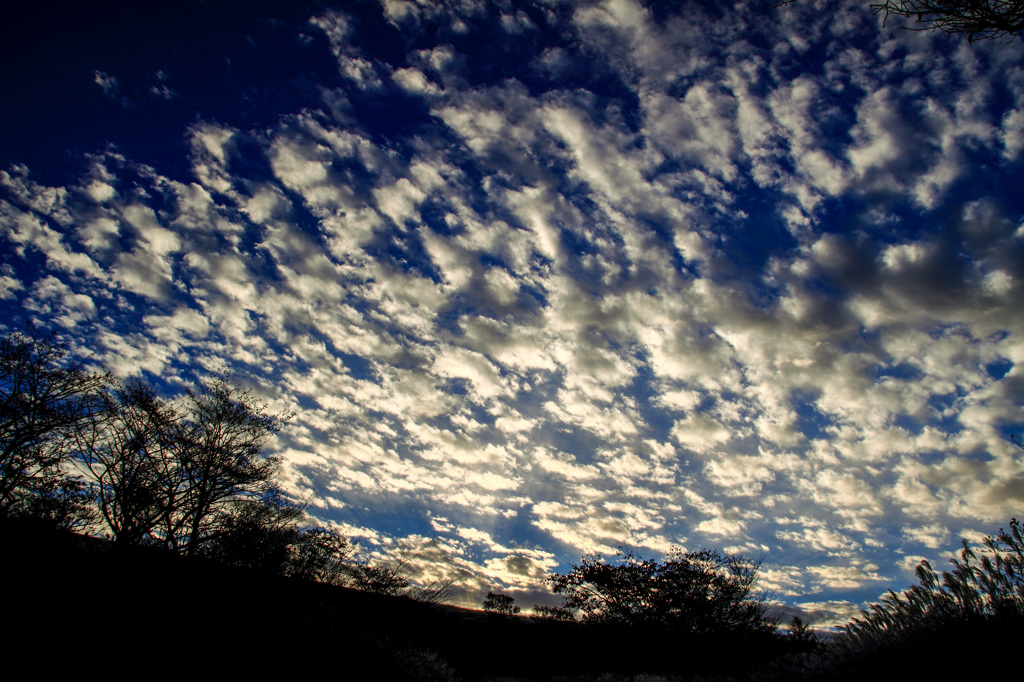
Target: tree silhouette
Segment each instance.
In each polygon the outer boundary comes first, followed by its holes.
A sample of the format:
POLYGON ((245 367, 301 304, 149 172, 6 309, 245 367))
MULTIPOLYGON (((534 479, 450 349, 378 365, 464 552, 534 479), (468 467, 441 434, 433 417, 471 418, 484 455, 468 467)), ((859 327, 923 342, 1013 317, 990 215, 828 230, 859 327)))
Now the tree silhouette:
POLYGON ((922 27, 909 27, 913 30, 940 30, 949 34, 967 34, 969 41, 1007 37, 1011 40, 1019 35, 1024 27, 1024 1, 1020 0, 888 0, 871 6, 875 13, 884 12, 887 18, 892 15, 915 19, 922 27))
POLYGON ((295 543, 306 540, 303 571, 312 570, 312 536, 303 536, 298 524, 306 518, 304 507, 287 500, 276 484, 277 458, 264 456, 263 444, 281 427, 282 417, 268 414, 265 405, 223 381, 215 381, 188 392, 183 400, 174 402, 159 399, 153 387, 138 377, 114 386, 103 394, 102 418, 92 419, 89 428, 77 431, 74 442, 83 473, 94 482, 99 513, 118 545, 158 544, 186 555, 206 554, 234 564, 277 573, 289 572, 295 543))
POLYGON ((769 630, 775 628, 775 622, 766 617, 766 599, 754 590, 760 562, 711 550, 693 552, 673 551, 663 563, 620 550, 613 564, 596 555, 586 556, 565 575, 556 574, 548 577, 554 592, 563 594, 563 608, 580 612, 583 621, 621 623, 633 625, 663 625, 694 632, 706 632, 722 630, 769 630))
POLYGON ((791 620, 788 626, 787 636, 795 642, 812 645, 818 643, 818 637, 811 628, 809 623, 804 622, 799 616, 794 615, 791 620))
POLYGON ((404 594, 409 586, 409 581, 406 575, 407 563, 401 560, 379 563, 367 563, 351 567, 348 572, 353 587, 358 589, 376 594, 391 596, 398 596, 404 594))
POLYGON ((231 507, 248 500, 261 498, 272 491, 279 463, 278 458, 264 456, 264 443, 281 428, 283 417, 269 414, 266 405, 255 400, 251 393, 239 390, 219 379, 194 391, 189 390, 169 441, 173 450, 176 470, 169 480, 174 487, 166 491, 167 512, 161 521, 160 532, 166 545, 185 555, 195 555, 224 531, 231 507))
MULTIPOLYGON (((228 564, 247 568, 273 575, 291 574, 295 549, 302 539, 303 531, 298 524, 306 517, 305 506, 290 502, 277 488, 271 488, 262 495, 239 500, 222 514, 219 530, 203 549, 203 554, 228 564)), ((301 577, 317 578, 313 557, 305 557, 306 561, 303 568, 309 573, 301 577)))
POLYGON ((104 394, 105 409, 104 418, 93 422, 92 427, 77 434, 77 451, 85 475, 94 482, 97 490, 97 503, 101 517, 110 530, 115 542, 124 545, 137 545, 148 539, 155 528, 170 513, 175 493, 180 486, 178 469, 171 440, 177 415, 172 406, 158 398, 153 387, 138 377, 127 381, 104 394))
POLYGON ((328 584, 341 584, 348 574, 349 563, 354 552, 349 542, 339 532, 326 528, 317 527, 300 529, 297 537, 290 547, 290 556, 287 574, 301 579, 328 584))
MULTIPOLYGON (((886 22, 893 15, 915 20, 920 26, 905 26, 910 30, 939 30, 948 34, 966 34, 970 43, 976 40, 1006 38, 1012 41, 1024 31, 1024 0, 885 0, 885 2, 870 4, 874 14, 884 13, 886 22)), ((797 0, 782 0, 777 7, 791 4, 797 0)))
POLYGON ((22 333, 12 333, 0 340, 0 516, 26 515, 46 518, 60 526, 73 527, 89 514, 87 489, 67 471, 78 433, 101 415, 105 407, 100 392, 109 381, 109 375, 86 372, 83 363, 66 363, 67 347, 53 334, 45 334, 30 326, 22 333))
POLYGON ((488 593, 482 604, 483 610, 492 613, 505 616, 511 616, 520 613, 520 607, 514 605, 514 598, 508 595, 491 592, 488 593))
MULTIPOLYGON (((277 485, 278 458, 265 456, 262 446, 280 429, 285 416, 268 414, 266 405, 222 380, 208 382, 176 402, 160 398, 151 384, 136 376, 118 384, 107 374, 86 373, 82 364, 65 363, 67 348, 54 336, 32 328, 0 338, 0 518, 32 516, 75 530, 96 519, 106 525, 117 545, 157 544, 186 555, 205 555, 233 565, 320 582, 339 583, 349 574, 352 549, 336 531, 301 526, 307 517, 304 505, 289 501, 277 485)), ((399 566, 365 566, 361 580, 378 591, 402 591, 407 585, 399 566)), ((450 592, 450 584, 436 586, 440 594, 450 592)))

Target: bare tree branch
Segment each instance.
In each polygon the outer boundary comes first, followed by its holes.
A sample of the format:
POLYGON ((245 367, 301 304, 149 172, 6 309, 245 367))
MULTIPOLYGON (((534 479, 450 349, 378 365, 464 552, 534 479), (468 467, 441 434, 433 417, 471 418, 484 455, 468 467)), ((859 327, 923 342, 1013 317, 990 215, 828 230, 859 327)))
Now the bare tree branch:
MULTIPOLYGON (((915 20, 919 25, 905 26, 907 30, 926 31, 937 30, 950 34, 965 34, 970 41, 1006 38, 1011 41, 1020 36, 1024 26, 1024 0, 888 0, 870 5, 874 13, 885 12, 883 23, 893 15, 915 20)), ((785 0, 776 4, 776 8, 792 4, 796 0, 785 0)))
POLYGON ((940 30, 949 34, 967 34, 969 41, 1009 37, 1009 41, 1019 36, 1024 26, 1024 1, 1020 0, 887 0, 870 6, 875 13, 884 12, 886 20, 893 15, 914 19, 923 26, 906 27, 911 30, 940 30))

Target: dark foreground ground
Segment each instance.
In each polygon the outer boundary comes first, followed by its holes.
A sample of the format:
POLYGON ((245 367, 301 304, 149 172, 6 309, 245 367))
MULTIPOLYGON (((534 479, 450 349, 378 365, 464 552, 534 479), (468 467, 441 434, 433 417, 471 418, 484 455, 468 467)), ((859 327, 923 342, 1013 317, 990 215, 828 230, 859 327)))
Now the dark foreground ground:
POLYGON ((672 633, 586 626, 520 617, 508 618, 447 606, 428 605, 404 598, 383 597, 349 589, 274 578, 200 560, 191 560, 155 550, 118 551, 95 539, 6 524, 2 530, 2 617, 9 634, 3 648, 37 670, 174 671, 182 674, 219 672, 302 675, 328 673, 336 679, 396 680, 561 679, 626 678, 642 674, 720 675, 755 666, 779 654, 779 637, 684 638, 672 633))
POLYGON ((706 636, 493 616, 480 612, 265 576, 200 560, 191 560, 154 550, 117 551, 101 540, 2 523, 0 527, 0 617, 3 621, 3 649, 9 666, 56 674, 93 670, 101 674, 258 676, 319 677, 340 680, 624 680, 639 681, 835 679, 950 679, 969 672, 1018 670, 1021 627, 973 627, 897 644, 859 657, 805 657, 808 647, 779 636, 762 634, 706 636))

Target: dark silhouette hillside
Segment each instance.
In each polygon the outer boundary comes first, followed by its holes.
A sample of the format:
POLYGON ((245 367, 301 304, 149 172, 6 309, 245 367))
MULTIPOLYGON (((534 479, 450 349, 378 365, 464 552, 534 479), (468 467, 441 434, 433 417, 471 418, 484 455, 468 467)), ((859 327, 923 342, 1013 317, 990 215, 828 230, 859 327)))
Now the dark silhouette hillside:
POLYGON ((183 556, 163 548, 121 545, 53 528, 50 523, 8 519, 0 523, 0 541, 5 549, 0 576, 4 589, 5 649, 34 669, 71 674, 93 667, 107 674, 198 669, 211 674, 303 675, 324 673, 326 667, 343 680, 631 680, 645 674, 661 680, 779 680, 948 679, 976 672, 984 657, 997 662, 1014 651, 1024 632, 1024 620, 1017 614, 976 614, 897 629, 867 638, 840 637, 822 646, 767 631, 692 633, 665 626, 570 622, 474 611, 269 574, 200 557, 183 556))
POLYGON ((23 522, 5 521, 0 528, 5 554, 1 577, 8 593, 3 617, 10 635, 5 645, 32 664, 63 667, 70 672, 95 665, 106 672, 198 667, 212 671, 304 674, 334 660, 338 678, 371 680, 588 679, 601 675, 674 674, 680 679, 712 678, 758 668, 790 649, 786 640, 763 632, 731 637, 688 635, 670 629, 609 624, 584 624, 491 614, 266 574, 197 557, 182 556, 161 548, 125 546, 23 522), (54 650, 81 652, 53 658, 54 650))

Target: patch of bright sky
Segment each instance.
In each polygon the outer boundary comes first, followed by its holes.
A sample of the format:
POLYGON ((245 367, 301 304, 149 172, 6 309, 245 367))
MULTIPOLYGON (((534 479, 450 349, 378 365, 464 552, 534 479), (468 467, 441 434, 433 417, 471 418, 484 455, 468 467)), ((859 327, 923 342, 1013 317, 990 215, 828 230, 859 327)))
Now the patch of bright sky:
POLYGON ((943 558, 962 534, 992 531, 1021 509, 1023 454, 1007 437, 1022 430, 1022 362, 1024 76, 1020 43, 976 43, 882 26, 863 1, 823 11, 813 3, 740 2, 729 12, 718 3, 562 2, 418 2, 382 0, 254 15, 235 26, 226 5, 155 17, 140 10, 110 25, 73 17, 29 17, 21 28, 26 59, 3 66, 8 102, 2 175, 0 300, 9 329, 34 318, 122 377, 139 371, 167 387, 226 372, 295 417, 271 447, 284 457, 287 488, 378 555, 404 557, 420 581, 455 577, 468 604, 497 589, 530 603, 555 603, 542 578, 586 554, 627 546, 649 554, 711 545, 765 557, 765 583, 789 609, 823 625, 841 623, 863 602, 912 581, 913 557, 943 558), (90 29, 112 36, 48 82, 33 30, 91 44, 90 29), (194 53, 135 42, 132 31, 158 20, 178 22, 194 53), (72 93, 40 121, 35 91, 45 100, 72 93))

